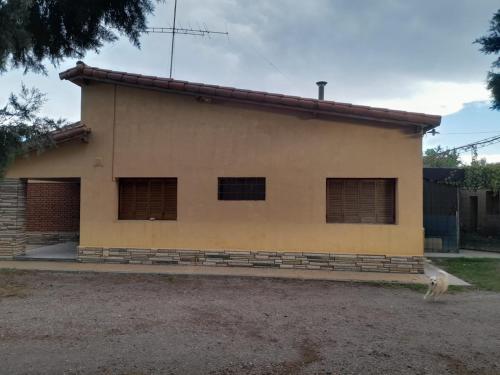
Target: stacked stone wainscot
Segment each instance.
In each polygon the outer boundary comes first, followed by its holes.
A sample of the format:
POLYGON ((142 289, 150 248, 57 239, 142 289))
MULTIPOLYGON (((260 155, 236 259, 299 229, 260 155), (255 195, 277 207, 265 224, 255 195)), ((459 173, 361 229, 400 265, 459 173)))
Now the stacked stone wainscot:
POLYGON ((336 271, 354 271, 408 273, 423 273, 424 258, 419 256, 397 256, 323 253, 297 252, 247 251, 233 251, 229 250, 221 251, 199 250, 159 249, 117 248, 83 247, 81 245, 78 249, 78 259, 82 262, 92 262, 146 264, 191 265, 247 267, 267 267, 291 269, 329 270, 336 271))
POLYGON ((26 241, 25 224, 26 196, 26 184, 24 180, 9 178, 0 179, 0 259, 10 259, 16 256, 24 253, 26 241))

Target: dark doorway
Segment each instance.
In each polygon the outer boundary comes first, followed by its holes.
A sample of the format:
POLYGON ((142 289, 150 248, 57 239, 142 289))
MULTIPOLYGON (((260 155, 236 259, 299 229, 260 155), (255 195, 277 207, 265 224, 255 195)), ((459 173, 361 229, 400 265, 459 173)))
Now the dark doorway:
POLYGON ((470 199, 470 227, 472 232, 477 232, 478 224, 478 197, 476 196, 471 196, 470 199))
POLYGON ((24 254, 20 255, 15 259, 26 260, 75 260, 77 256, 77 248, 79 240, 80 214, 80 178, 48 178, 46 179, 31 179, 27 180, 26 209, 26 246, 24 254))

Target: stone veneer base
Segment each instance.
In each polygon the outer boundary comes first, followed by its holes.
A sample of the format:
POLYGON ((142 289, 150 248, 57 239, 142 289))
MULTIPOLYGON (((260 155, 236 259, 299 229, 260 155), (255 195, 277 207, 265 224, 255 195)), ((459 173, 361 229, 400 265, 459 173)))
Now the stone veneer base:
POLYGON ((83 262, 108 263, 150 264, 223 266, 248 267, 264 267, 294 269, 310 269, 315 270, 385 272, 402 273, 424 273, 424 258, 420 256, 396 256, 376 255, 293 252, 253 251, 236 251, 159 249, 119 248, 79 247, 78 249, 78 261, 83 262))
POLYGON ((11 259, 15 256, 23 253, 25 249, 26 238, 25 227, 26 186, 26 182, 19 179, 9 178, 0 179, 0 259, 11 259))

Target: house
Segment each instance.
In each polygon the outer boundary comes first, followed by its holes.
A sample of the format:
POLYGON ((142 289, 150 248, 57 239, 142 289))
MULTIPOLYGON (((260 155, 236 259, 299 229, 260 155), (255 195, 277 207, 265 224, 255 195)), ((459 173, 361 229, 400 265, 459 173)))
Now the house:
POLYGON ((460 198, 462 207, 461 217, 462 229, 464 232, 479 233, 487 236, 490 235, 500 235, 500 193, 485 189, 473 190, 462 189, 460 198))
POLYGON ((462 247, 468 249, 492 251, 500 252, 500 193, 486 189, 473 190, 461 189, 460 196, 460 204, 461 206, 460 219, 462 238, 462 247))
POLYGON ((487 189, 470 190, 464 187, 465 172, 464 168, 424 168, 424 217, 425 243, 424 247, 426 252, 458 252, 460 248, 493 251, 500 251, 500 194, 487 189))
POLYGON ((423 172, 424 210, 425 248, 425 252, 458 252, 460 245, 460 211, 461 205, 459 204, 460 196, 460 184, 464 178, 464 170, 459 168, 424 168, 423 172))
POLYGON ((42 154, 16 160, 9 169, 0 189, 0 206, 3 210, 0 228, 0 255, 10 257, 23 252, 26 235, 24 222, 26 180, 36 180, 79 183, 80 187, 80 207, 78 259, 83 262, 111 262, 189 264, 402 272, 423 272, 422 164, 421 147, 422 135, 440 124, 440 117, 436 116, 201 84, 113 71, 91 67, 79 62, 76 66, 61 73, 59 77, 81 87, 81 122, 63 144, 42 154))

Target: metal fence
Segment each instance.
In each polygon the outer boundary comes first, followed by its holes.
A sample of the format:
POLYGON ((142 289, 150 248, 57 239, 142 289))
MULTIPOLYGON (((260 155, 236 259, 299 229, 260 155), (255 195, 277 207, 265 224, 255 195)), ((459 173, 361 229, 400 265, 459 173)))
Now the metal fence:
POLYGON ((424 180, 424 217, 425 239, 425 252, 458 252, 460 243, 459 224, 459 192, 457 187, 453 185, 424 180))

